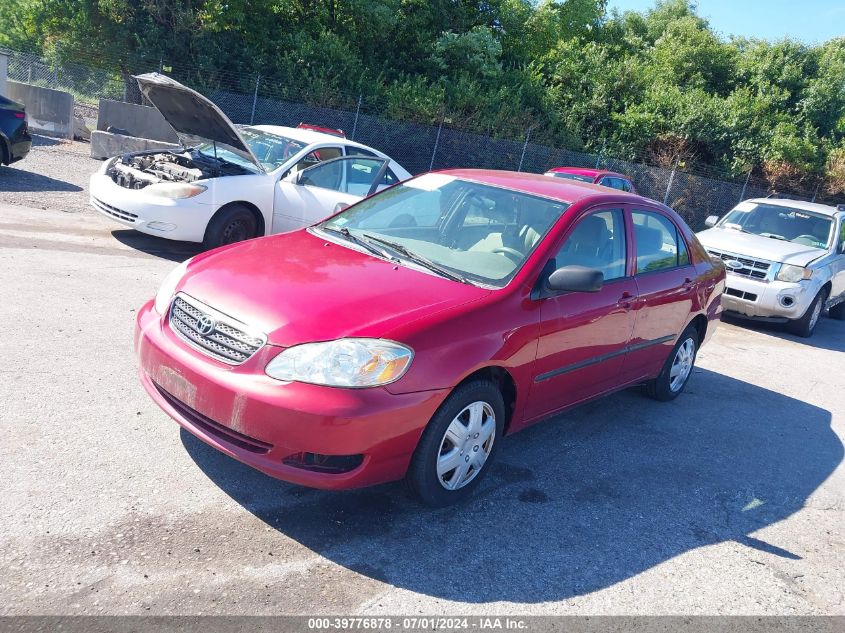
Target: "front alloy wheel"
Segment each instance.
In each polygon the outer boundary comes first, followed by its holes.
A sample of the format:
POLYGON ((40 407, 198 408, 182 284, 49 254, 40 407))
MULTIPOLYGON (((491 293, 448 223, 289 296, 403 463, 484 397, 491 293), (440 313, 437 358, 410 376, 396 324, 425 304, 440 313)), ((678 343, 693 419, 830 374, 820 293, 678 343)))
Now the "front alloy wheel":
POLYGON ((447 490, 457 490, 470 483, 482 470, 484 465, 491 453, 495 439, 496 421, 492 407, 487 402, 477 401, 468 405, 452 420, 441 441, 437 462, 437 471, 439 483, 447 490))
POLYGON ((480 482, 490 467, 499 444, 496 440, 503 435, 505 411, 503 397, 496 384, 488 380, 478 380, 458 387, 443 403, 427 425, 414 453, 406 478, 409 487, 424 503, 436 507, 447 506, 468 496, 480 482))

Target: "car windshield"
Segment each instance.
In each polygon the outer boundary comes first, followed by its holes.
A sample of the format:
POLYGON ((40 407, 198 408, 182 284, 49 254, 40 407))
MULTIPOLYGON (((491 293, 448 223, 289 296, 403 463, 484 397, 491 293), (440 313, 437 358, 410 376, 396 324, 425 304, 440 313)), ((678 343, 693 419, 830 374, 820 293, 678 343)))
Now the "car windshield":
POLYGON ((331 233, 343 232, 353 242, 365 242, 406 263, 416 264, 458 279, 498 287, 504 286, 517 272, 540 241, 569 206, 565 203, 441 174, 425 174, 366 199, 317 226, 331 233))
POLYGON ((827 248, 832 238, 833 222, 831 217, 805 210, 778 205, 750 202, 742 202, 726 215, 719 225, 722 228, 738 230, 774 239, 786 241, 822 249, 827 248))
MULTIPOLYGON (((269 172, 279 168, 292 157, 306 147, 305 143, 280 135, 267 132, 254 128, 245 127, 238 129, 241 135, 264 169, 269 172)), ((209 156, 214 156, 235 164, 255 170, 254 164, 234 152, 219 145, 215 148, 212 143, 205 143, 196 148, 202 153, 209 156)))
POLYGON ((547 172, 546 176, 547 175, 553 176, 559 178, 580 181, 580 182, 593 183, 594 179, 593 177, 570 173, 558 172, 547 172))

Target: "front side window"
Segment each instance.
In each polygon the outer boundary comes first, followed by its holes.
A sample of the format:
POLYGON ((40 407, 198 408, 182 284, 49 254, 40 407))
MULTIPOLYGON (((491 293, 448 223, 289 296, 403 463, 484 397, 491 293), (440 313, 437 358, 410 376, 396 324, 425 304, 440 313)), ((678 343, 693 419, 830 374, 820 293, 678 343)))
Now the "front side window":
POLYGON ((512 278, 569 205, 562 202, 441 174, 428 174, 404 182, 364 200, 317 226, 335 234, 342 229, 347 229, 355 237, 388 251, 410 265, 415 265, 414 255, 425 259, 472 282, 499 287, 503 286, 512 278))
POLYGON ((311 151, 298 161, 291 169, 289 173, 297 173, 322 162, 334 159, 342 156, 342 151, 340 147, 325 147, 311 151))
POLYGON ((601 270, 606 281, 624 277, 626 273, 626 241, 622 209, 615 209, 592 213, 579 221, 555 257, 555 268, 572 265, 582 266, 601 270))
POLYGON ((634 210, 632 214, 636 251, 637 273, 643 273, 669 269, 689 264, 689 254, 685 243, 673 222, 661 214, 655 212, 634 210))
POLYGON ((372 159, 358 156, 328 161, 313 167, 302 173, 298 181, 299 185, 313 186, 337 191, 361 197, 368 195, 384 165, 385 161, 379 158, 372 159))
POLYGON ((737 230, 779 240, 788 241, 816 248, 825 249, 831 243, 834 223, 832 217, 801 209, 780 205, 750 202, 745 201, 737 205, 719 224, 721 228, 737 230))

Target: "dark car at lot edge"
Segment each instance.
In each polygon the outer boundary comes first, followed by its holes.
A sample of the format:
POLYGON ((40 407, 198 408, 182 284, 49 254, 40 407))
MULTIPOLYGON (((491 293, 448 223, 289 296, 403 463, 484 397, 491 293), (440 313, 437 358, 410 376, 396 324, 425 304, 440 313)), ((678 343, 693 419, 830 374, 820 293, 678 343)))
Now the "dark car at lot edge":
POLYGON ((28 123, 25 110, 25 106, 0 95, 0 164, 7 165, 22 159, 29 153, 32 143, 32 138, 29 132, 28 123))
POLYGON ((636 195, 540 175, 461 169, 422 175, 378 193, 309 228, 226 247, 184 261, 165 281, 156 297, 138 311, 135 339, 142 383, 155 402, 184 428, 220 451, 279 479, 320 488, 351 488, 406 478, 411 488, 427 503, 439 507, 461 499, 478 485, 505 436, 580 403, 629 386, 644 385, 649 396, 669 401, 681 393, 691 374, 698 348, 711 336, 720 317, 725 268, 711 259, 683 220, 670 208, 636 195))

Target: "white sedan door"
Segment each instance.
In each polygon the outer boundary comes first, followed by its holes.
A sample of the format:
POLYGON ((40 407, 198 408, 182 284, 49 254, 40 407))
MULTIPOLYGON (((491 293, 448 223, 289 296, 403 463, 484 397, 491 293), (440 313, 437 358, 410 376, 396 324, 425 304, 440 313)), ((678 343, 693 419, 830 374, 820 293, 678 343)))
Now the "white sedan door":
POLYGON ((275 195, 272 233, 278 233, 291 231, 313 224, 358 201, 379 189, 379 185, 386 177, 387 163, 386 159, 354 156, 325 161, 300 172, 288 180, 282 180, 277 185, 275 195))

